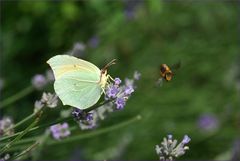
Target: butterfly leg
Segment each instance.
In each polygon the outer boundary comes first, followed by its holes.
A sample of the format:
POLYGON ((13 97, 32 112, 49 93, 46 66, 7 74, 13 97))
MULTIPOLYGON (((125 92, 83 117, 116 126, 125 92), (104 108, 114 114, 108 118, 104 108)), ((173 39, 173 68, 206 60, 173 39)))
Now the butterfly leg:
POLYGON ((102 89, 103 94, 104 92, 104 95, 106 95, 105 88, 101 87, 102 89))
POLYGON ((114 80, 110 75, 106 76, 111 79, 110 80, 114 81, 114 80))

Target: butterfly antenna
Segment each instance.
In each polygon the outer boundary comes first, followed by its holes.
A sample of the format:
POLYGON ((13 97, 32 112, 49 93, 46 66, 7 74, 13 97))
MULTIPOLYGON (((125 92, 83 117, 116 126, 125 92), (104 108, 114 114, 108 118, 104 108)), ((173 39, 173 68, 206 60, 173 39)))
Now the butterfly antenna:
POLYGON ((106 64, 102 70, 102 71, 106 71, 107 68, 112 65, 116 64, 116 61, 118 60, 114 59, 111 61, 107 64, 106 64))

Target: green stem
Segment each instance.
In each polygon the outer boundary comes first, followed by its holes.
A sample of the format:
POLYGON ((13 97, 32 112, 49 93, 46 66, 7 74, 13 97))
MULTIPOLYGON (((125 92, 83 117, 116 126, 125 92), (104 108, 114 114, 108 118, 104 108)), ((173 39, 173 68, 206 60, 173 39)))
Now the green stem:
MULTIPOLYGON (((27 117, 16 124, 12 127, 9 128, 4 131, 4 133, 6 133, 10 130, 18 127, 29 120, 35 116, 35 113, 33 113, 27 117)), ((113 100, 109 100, 105 101, 99 104, 93 106, 85 110, 87 112, 88 112, 104 105, 112 101, 113 100)), ((53 124, 55 124, 61 122, 65 120, 67 120, 67 121, 71 119, 71 118, 65 118, 58 121, 53 122, 55 123, 47 124, 47 125, 51 126, 53 124)), ((11 136, 5 136, 7 137, 0 138, 0 141, 11 138, 12 137, 17 135, 15 134, 11 136)), ((32 129, 29 130, 31 131, 35 130, 41 127, 40 125, 39 127, 35 127, 32 129)))
POLYGON ((2 109, 13 103, 18 100, 29 94, 34 91, 34 90, 33 86, 31 86, 24 88, 24 89, 17 93, 11 96, 0 102, 0 109, 2 109))
POLYGON ((89 112, 102 106, 106 104, 111 102, 112 101, 114 100, 106 100, 108 101, 104 101, 98 104, 94 105, 93 106, 89 108, 84 110, 85 112, 89 112))
POLYGON ((30 146, 26 149, 24 150, 20 153, 12 158, 10 159, 13 160, 17 160, 21 159, 22 156, 28 153, 34 148, 38 145, 39 145, 39 142, 36 142, 30 146))
POLYGON ((32 113, 32 114, 28 116, 16 124, 11 127, 8 128, 3 132, 6 133, 12 129, 16 128, 23 124, 34 117, 36 114, 37 113, 32 113))
MULTIPOLYGON (((140 120, 142 116, 138 115, 133 118, 129 120, 119 124, 115 125, 111 127, 106 128, 95 131, 93 131, 89 133, 73 136, 60 141, 51 141, 47 142, 47 146, 48 145, 52 146, 50 145, 62 144, 79 140, 92 137, 95 136, 103 134, 126 126, 140 120)), ((15 151, 20 150, 26 147, 27 146, 20 145, 16 145, 16 144, 25 143, 30 143, 35 141, 40 137, 34 137, 32 138, 24 139, 19 141, 18 143, 14 144, 15 146, 9 149, 8 151, 15 151)), ((77 127, 72 127, 71 130, 73 130, 77 127)))
MULTIPOLYGON (((67 121, 65 122, 69 121, 73 119, 70 117, 69 118, 65 118, 57 120, 49 124, 39 125, 41 126, 36 126, 30 129, 29 132, 30 132, 40 129, 44 128, 49 127, 52 125, 65 121, 67 121)), ((7 136, 0 138, 0 141, 3 141, 11 138, 20 134, 22 131, 17 133, 16 133, 10 136, 7 136)), ((1 144, 0 146, 1 148, 1 144)), ((34 138, 35 140, 35 137, 34 138)))
POLYGON ((13 140, 2 148, 0 151, 0 155, 7 151, 13 144, 19 140, 33 127, 37 124, 40 118, 40 116, 42 112, 41 112, 34 121, 34 122, 29 125, 26 129, 15 138, 13 139, 15 140, 13 140))
POLYGON ((55 145, 67 143, 80 140, 83 139, 91 137, 98 135, 100 135, 108 132, 113 131, 126 126, 137 121, 141 119, 141 117, 142 116, 138 115, 137 116, 129 120, 119 124, 115 125, 114 126, 99 130, 95 131, 85 134, 83 134, 79 135, 64 139, 65 140, 59 141, 49 141, 47 145, 55 145))

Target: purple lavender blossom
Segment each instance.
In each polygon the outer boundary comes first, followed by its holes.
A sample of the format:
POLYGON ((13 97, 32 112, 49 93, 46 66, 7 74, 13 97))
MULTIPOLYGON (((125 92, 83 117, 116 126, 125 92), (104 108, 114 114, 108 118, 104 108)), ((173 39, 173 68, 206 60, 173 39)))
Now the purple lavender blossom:
POLYGON ((209 132, 217 130, 219 126, 219 122, 217 118, 218 117, 213 116, 215 115, 209 114, 204 114, 200 116, 197 122, 199 128, 204 131, 209 132))
POLYGON ((72 116, 73 116, 75 120, 79 121, 82 120, 91 121, 93 116, 92 117, 92 113, 88 113, 84 111, 77 108, 74 108, 72 112, 72 116))
POLYGON ((131 95, 134 91, 133 87, 131 86, 127 86, 124 91, 125 95, 131 95))
POLYGON ((52 134, 53 138, 59 140, 70 135, 71 131, 70 133, 69 127, 67 123, 62 123, 64 124, 60 124, 52 125, 50 128, 50 130, 52 134))
POLYGON ((118 93, 119 93, 119 90, 117 86, 113 85, 110 86, 109 85, 106 92, 107 98, 116 98, 118 93))
POLYGON ((117 98, 115 102, 116 105, 116 109, 119 110, 123 109, 126 103, 126 100, 125 99, 120 97, 121 98, 117 98))
POLYGON ((114 81, 115 85, 120 85, 121 83, 121 79, 119 78, 115 78, 114 81))
POLYGON ((85 54, 84 50, 85 52, 86 47, 84 43, 80 42, 76 42, 75 44, 74 42, 73 48, 70 52, 70 55, 78 57, 81 57, 79 58, 83 57, 84 53, 85 54))
POLYGON ((99 44, 99 37, 98 36, 94 36, 90 38, 88 42, 89 46, 92 48, 96 48, 99 44))
POLYGON ((72 110, 72 115, 74 119, 78 122, 80 127, 81 127, 82 130, 89 129, 94 129, 92 128, 96 127, 97 120, 95 119, 97 119, 94 114, 96 113, 94 111, 90 113, 91 112, 86 112, 77 108, 74 108, 73 112, 72 110))
POLYGON ((136 78, 130 79, 126 78, 125 80, 125 84, 121 85, 121 80, 119 78, 115 78, 114 81, 114 85, 113 83, 109 84, 106 88, 106 92, 105 99, 106 100, 114 99, 112 101, 112 104, 115 104, 117 110, 122 109, 123 109, 126 103, 126 102, 133 92, 135 91, 134 88, 136 88, 135 81, 135 80, 139 80, 140 76, 140 73, 137 73, 137 75, 135 71, 134 77, 136 78))
POLYGON ((82 110, 78 109, 79 108, 74 108, 72 112, 72 115, 74 119, 78 121, 79 120, 82 118, 82 110))
POLYGON ((88 113, 88 115, 86 117, 86 121, 90 122, 91 121, 93 120, 93 114, 92 113, 88 113))
POLYGON ((184 137, 182 141, 182 142, 184 145, 189 143, 191 140, 189 136, 188 135, 184 135, 184 137))
POLYGON ((44 75, 40 74, 36 74, 32 79, 32 84, 36 89, 41 90, 47 83, 47 81, 44 75))

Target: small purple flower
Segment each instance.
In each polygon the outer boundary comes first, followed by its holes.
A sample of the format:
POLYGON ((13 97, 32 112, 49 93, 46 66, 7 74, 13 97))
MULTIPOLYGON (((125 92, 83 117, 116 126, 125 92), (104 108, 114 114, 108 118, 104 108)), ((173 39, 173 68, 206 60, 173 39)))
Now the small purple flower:
POLYGON ((115 78, 114 81, 115 85, 120 85, 121 83, 121 79, 119 78, 115 78))
POLYGON ((99 44, 99 38, 96 36, 94 36, 90 38, 88 42, 89 46, 92 48, 96 48, 99 44))
POLYGON ((76 121, 78 122, 82 130, 89 129, 91 129, 95 127, 97 122, 96 118, 94 114, 94 111, 90 113, 91 112, 86 112, 77 108, 76 108, 72 111, 72 115, 75 120, 76 121))
POLYGON ((126 103, 125 99, 120 97, 121 98, 117 98, 115 102, 116 106, 116 109, 119 110, 123 109, 126 103))
POLYGON ((71 55, 78 57, 83 57, 83 56, 85 53, 84 52, 86 48, 85 44, 81 42, 76 42, 75 44, 74 42, 73 48, 70 52, 70 56, 71 55))
POLYGON ((184 145, 189 143, 191 140, 189 136, 188 135, 184 135, 184 137, 182 141, 182 142, 184 145))
POLYGON ((86 121, 92 121, 93 119, 93 114, 92 113, 88 113, 86 117, 86 121))
POLYGON ((112 85, 108 87, 106 93, 107 97, 110 98, 116 98, 118 93, 119 93, 119 90, 117 86, 113 85, 112 85))
POLYGON ((88 113, 84 111, 77 108, 74 108, 73 112, 72 110, 72 115, 75 120, 79 121, 80 120, 84 120, 88 121, 92 120, 92 113, 88 113))
POLYGON ((204 114, 200 116, 197 122, 198 126, 201 130, 210 132, 213 131, 217 130, 219 126, 219 122, 216 116, 215 116, 211 114, 204 114))
POLYGON ((53 138, 58 140, 62 138, 66 137, 70 135, 70 132, 69 127, 67 123, 62 123, 64 124, 60 124, 52 125, 50 128, 50 130, 52 134, 53 138))
POLYGON ((41 90, 47 83, 47 81, 44 75, 40 74, 35 75, 32 79, 32 84, 36 89, 41 90))
POLYGON ((128 96, 132 94, 134 91, 133 87, 131 86, 127 86, 124 91, 125 95, 129 95, 128 96))

